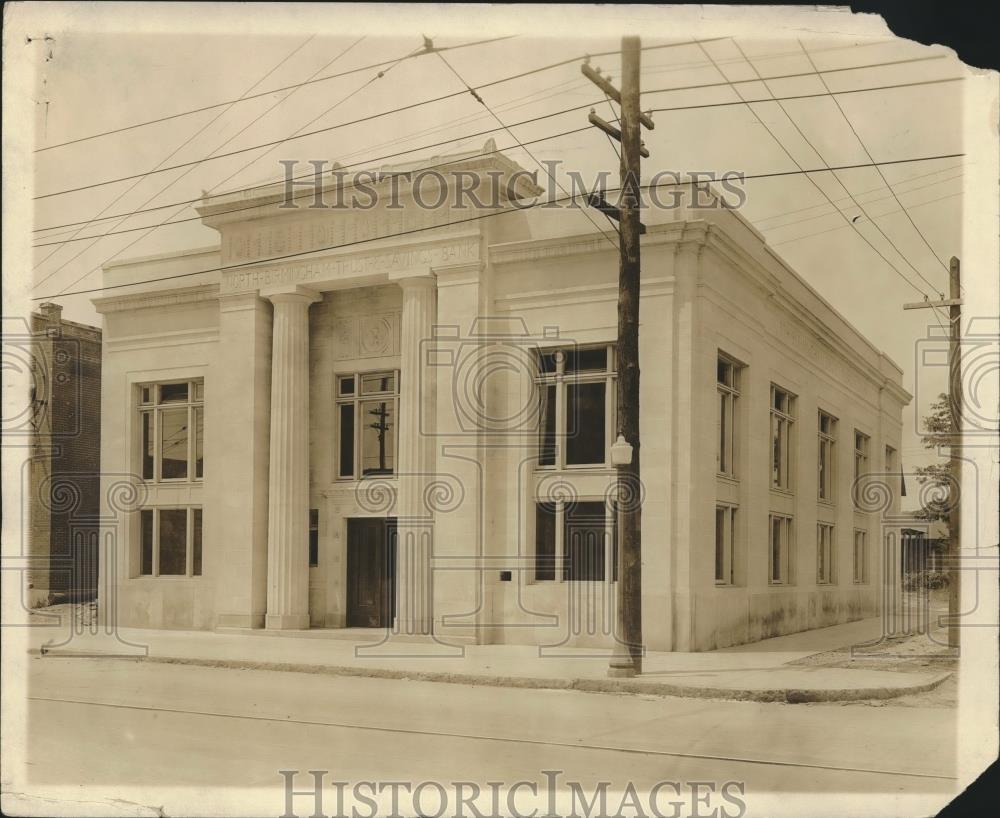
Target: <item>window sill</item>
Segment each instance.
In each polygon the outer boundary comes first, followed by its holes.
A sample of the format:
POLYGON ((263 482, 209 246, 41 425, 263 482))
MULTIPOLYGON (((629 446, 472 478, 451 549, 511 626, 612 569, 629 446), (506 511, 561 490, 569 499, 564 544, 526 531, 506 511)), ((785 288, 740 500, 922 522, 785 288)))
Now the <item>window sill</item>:
POLYGON ((835 500, 821 498, 817 498, 818 505, 833 508, 836 506, 835 500))
POLYGON ((781 496, 790 497, 790 498, 795 496, 794 490, 770 486, 770 492, 777 495, 781 496))
POLYGON ((738 486, 740 483, 740 478, 732 474, 717 471, 716 476, 717 479, 730 484, 738 486))
POLYGON ((536 466, 534 470, 542 472, 568 472, 583 473, 587 472, 600 473, 611 473, 615 472, 614 466, 607 464, 578 464, 576 465, 552 466, 536 466))
POLYGON ((160 575, 156 576, 150 575, 140 575, 128 578, 131 580, 152 581, 159 581, 161 580, 171 582, 195 580, 202 580, 204 575, 160 575))

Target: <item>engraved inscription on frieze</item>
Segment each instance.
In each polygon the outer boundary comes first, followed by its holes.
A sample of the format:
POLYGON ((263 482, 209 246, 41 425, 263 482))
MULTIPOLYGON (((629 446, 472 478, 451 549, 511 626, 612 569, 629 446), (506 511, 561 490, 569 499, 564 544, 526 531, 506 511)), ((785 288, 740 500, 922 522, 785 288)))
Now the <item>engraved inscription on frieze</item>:
POLYGON ((474 237, 438 243, 428 243, 407 248, 362 254, 353 254, 248 267, 224 272, 222 286, 223 292, 236 292, 256 290, 266 286, 360 279, 419 270, 428 271, 436 267, 475 261, 479 258, 479 243, 474 237))
POLYGON ((432 210, 411 207, 396 209, 378 208, 362 212, 327 211, 313 212, 303 216, 287 215, 279 223, 269 224, 254 222, 229 224, 222 227, 222 265, 269 259, 321 250, 334 250, 354 244, 404 234, 408 231, 446 225, 463 217, 446 206, 432 210))

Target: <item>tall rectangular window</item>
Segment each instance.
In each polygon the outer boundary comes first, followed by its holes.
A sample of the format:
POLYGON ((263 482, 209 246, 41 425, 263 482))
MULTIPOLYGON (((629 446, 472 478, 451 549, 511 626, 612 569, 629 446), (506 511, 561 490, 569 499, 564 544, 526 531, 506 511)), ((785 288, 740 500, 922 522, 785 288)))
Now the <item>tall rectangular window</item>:
POLYGON ((580 465, 603 464, 606 459, 605 419, 606 405, 606 385, 603 381, 598 382, 567 383, 566 448, 566 465, 580 465))
POLYGON ((203 568, 203 512, 201 507, 158 507, 144 508, 139 511, 139 574, 143 576, 201 576, 203 568))
POLYGON ((555 579, 556 533, 556 506, 552 503, 538 502, 535 508, 535 580, 542 581, 555 579))
POLYGON ((608 531, 606 509, 606 503, 597 501, 580 501, 567 504, 564 514, 564 576, 569 581, 602 581, 605 577, 605 550, 608 531))
POLYGON ((854 431, 854 484, 852 492, 855 499, 855 505, 858 505, 857 499, 861 490, 861 481, 863 477, 869 473, 869 461, 870 437, 856 429, 854 431))
POLYGON ((867 532, 862 529, 855 529, 854 533, 853 552, 853 582, 857 584, 868 583, 868 563, 867 532))
POLYGON ((136 385, 139 446, 137 467, 146 484, 146 504, 139 512, 138 529, 138 566, 131 571, 141 576, 165 577, 201 576, 203 568, 203 514, 201 502, 205 472, 204 447, 205 419, 205 391, 203 378, 197 378, 136 385), (184 489, 180 496, 176 492, 179 487, 184 489))
POLYGON ((614 346, 606 344, 601 346, 548 349, 538 352, 536 381, 539 402, 538 429, 538 466, 558 468, 596 466, 607 466, 609 438, 613 433, 615 387, 614 346))
POLYGON ((536 581, 580 581, 601 582, 610 577, 612 581, 617 579, 617 559, 618 537, 616 509, 614 503, 593 500, 568 502, 536 501, 534 509, 534 576, 536 581))
POLYGON ((318 509, 310 509, 309 514, 309 563, 310 567, 314 567, 318 566, 319 550, 319 513, 318 509))
POLYGON ((153 575, 154 553, 154 538, 153 533, 154 513, 153 509, 141 509, 140 514, 140 575, 153 575))
POLYGON ((737 510, 735 506, 717 505, 715 519, 715 583, 719 585, 735 585, 735 544, 736 516, 737 510))
POLYGON ((202 378, 197 380, 141 385, 139 391, 140 450, 141 454, 140 470, 144 480, 157 482, 202 480, 204 473, 204 395, 202 378))
POLYGON ((394 474, 397 450, 398 372, 388 371, 372 373, 357 373, 338 376, 336 388, 337 453, 335 458, 338 479, 356 479, 373 476, 394 474))
POLYGON ((784 515, 772 514, 769 517, 769 583, 774 584, 790 584, 793 566, 792 547, 792 518, 784 515))
POLYGON ((770 410, 771 430, 771 488, 789 491, 792 489, 791 473, 793 461, 791 449, 793 441, 792 432, 794 417, 794 396, 785 390, 772 384, 770 392, 771 396, 770 410))
POLYGON ((834 542, 834 525, 819 522, 817 526, 817 584, 830 584, 835 581, 834 560, 835 551, 834 542))
POLYGON ((831 415, 821 410, 818 413, 818 499, 827 502, 834 502, 836 440, 837 420, 831 415))
POLYGON ((737 423, 737 414, 739 405, 741 366, 724 356, 719 355, 717 361, 718 427, 717 472, 732 477, 736 477, 737 423))

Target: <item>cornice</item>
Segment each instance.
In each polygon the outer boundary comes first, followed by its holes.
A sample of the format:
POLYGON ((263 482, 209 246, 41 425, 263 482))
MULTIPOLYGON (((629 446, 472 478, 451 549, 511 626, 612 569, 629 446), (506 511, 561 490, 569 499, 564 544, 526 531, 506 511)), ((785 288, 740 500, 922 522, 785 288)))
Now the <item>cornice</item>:
POLYGON ((176 289, 148 291, 93 299, 92 301, 98 313, 103 314, 149 308, 159 308, 213 301, 217 301, 219 293, 219 284, 216 283, 176 289))
MULTIPOLYGON (((602 252, 618 254, 618 249, 610 244, 604 236, 588 233, 548 239, 535 239, 490 245, 488 249, 489 259, 494 266, 565 258, 602 252)), ((673 243, 684 233, 685 222, 677 222, 651 226, 641 240, 641 247, 655 246, 673 243)))

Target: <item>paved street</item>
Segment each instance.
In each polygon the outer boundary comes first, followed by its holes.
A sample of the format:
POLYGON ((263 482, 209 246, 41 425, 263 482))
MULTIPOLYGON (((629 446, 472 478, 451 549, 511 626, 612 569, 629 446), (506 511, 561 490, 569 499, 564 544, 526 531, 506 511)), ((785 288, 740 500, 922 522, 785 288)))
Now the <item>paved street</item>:
MULTIPOLYGON (((303 790, 311 784, 305 770, 328 770, 335 780, 544 781, 542 770, 562 770, 566 780, 626 786, 630 780, 641 793, 660 781, 743 781, 751 815, 755 792, 848 791, 911 794, 948 791, 955 749, 938 740, 928 753, 928 738, 954 735, 954 709, 875 707, 865 704, 792 705, 481 687, 435 683, 142 663, 131 660, 35 657, 29 661, 29 759, 32 783, 41 789, 66 782, 89 782, 88 797, 123 798, 126 791, 145 795, 128 799, 161 808, 166 815, 189 813, 199 802, 176 787, 210 788, 216 806, 224 807, 236 787, 259 789, 259 812, 279 816, 285 807, 281 769, 302 770, 295 786, 303 790), (172 787, 158 786, 167 777, 172 787)), ((312 814, 312 798, 299 796, 295 806, 300 815, 312 814)))

